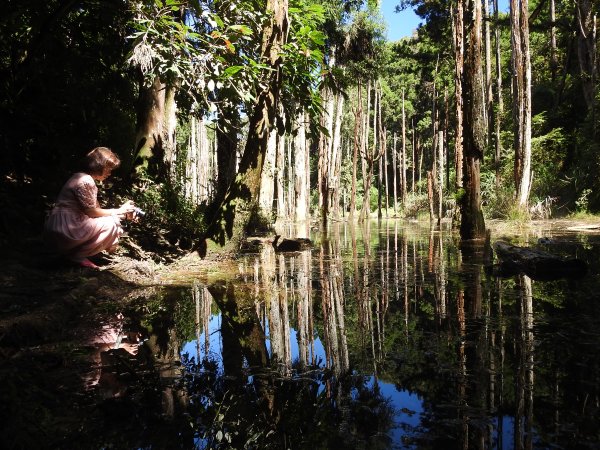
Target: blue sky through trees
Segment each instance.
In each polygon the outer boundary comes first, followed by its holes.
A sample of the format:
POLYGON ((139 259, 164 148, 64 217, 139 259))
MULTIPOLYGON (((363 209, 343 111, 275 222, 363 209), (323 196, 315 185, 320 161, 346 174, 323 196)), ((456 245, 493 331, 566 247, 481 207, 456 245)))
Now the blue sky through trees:
MULTIPOLYGON (((395 41, 411 35, 421 22, 421 19, 410 9, 397 13, 395 11, 396 6, 400 3, 400 0, 381 0, 381 12, 387 24, 387 37, 388 41, 395 41)), ((509 8, 508 0, 499 0, 499 10, 502 12, 508 12, 509 8)))

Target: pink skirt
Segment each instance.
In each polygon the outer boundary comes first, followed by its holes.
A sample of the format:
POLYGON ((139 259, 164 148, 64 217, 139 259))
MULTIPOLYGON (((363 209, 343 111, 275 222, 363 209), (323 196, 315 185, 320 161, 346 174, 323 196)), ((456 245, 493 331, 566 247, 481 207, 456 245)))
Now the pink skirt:
POLYGON ((117 245, 120 237, 123 233, 119 218, 115 216, 108 216, 92 218, 81 212, 62 207, 56 207, 51 212, 46 221, 44 229, 44 240, 54 251, 71 259, 77 261, 87 257, 92 256, 117 245))

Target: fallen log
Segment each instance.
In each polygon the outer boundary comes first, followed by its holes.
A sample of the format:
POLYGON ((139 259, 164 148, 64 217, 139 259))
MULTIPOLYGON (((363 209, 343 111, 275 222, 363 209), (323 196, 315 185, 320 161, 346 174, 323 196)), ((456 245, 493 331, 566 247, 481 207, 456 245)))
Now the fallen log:
POLYGON ((600 224, 592 224, 588 225, 582 225, 572 226, 567 228, 568 231, 591 232, 600 231, 600 224))
POLYGON ((500 263, 496 269, 496 273, 502 276, 510 276, 515 274, 522 273, 536 280, 550 280, 564 278, 575 278, 583 276, 587 271, 587 264, 583 261, 576 258, 565 258, 543 251, 531 248, 512 245, 502 241, 496 241, 493 246, 500 263))

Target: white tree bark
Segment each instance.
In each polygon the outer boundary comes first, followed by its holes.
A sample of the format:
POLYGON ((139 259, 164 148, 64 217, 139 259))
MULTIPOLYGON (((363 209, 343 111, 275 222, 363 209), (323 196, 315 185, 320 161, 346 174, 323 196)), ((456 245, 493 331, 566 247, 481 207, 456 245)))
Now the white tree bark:
POLYGON ((294 141, 294 168, 295 176, 294 180, 295 192, 295 221, 306 221, 309 217, 309 193, 310 189, 308 148, 306 136, 306 130, 305 115, 302 111, 297 118, 298 131, 294 141))
POLYGON ((270 131, 263 169, 261 177, 261 182, 259 198, 259 206, 261 211, 266 217, 270 217, 273 210, 273 204, 275 189, 275 173, 277 165, 276 159, 277 157, 277 130, 274 129, 270 131))
POLYGON ((341 134, 342 116, 344 104, 344 97, 339 92, 336 96, 335 107, 335 114, 333 124, 333 136, 329 161, 329 190, 331 194, 330 209, 335 218, 339 218, 340 207, 339 202, 340 182, 341 160, 341 134))
POLYGON ((285 179, 286 155, 285 136, 277 136, 277 153, 275 175, 277 198, 277 219, 285 219, 287 216, 287 210, 286 208, 287 204, 286 200, 285 179))
POLYGON ((515 126, 514 134, 516 199, 520 208, 527 208, 531 179, 531 68, 529 46, 528 7, 528 0, 510 0, 512 61, 513 75, 513 94, 514 98, 513 115, 515 126))

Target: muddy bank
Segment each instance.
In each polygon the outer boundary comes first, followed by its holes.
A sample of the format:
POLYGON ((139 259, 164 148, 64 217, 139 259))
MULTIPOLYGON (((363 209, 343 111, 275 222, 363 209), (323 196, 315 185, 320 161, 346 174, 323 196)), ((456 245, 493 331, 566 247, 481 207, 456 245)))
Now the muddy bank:
POLYGON ((139 308, 161 283, 161 274, 170 269, 160 256, 140 249, 132 240, 126 240, 115 255, 99 255, 94 260, 102 270, 80 268, 44 252, 39 240, 34 238, 4 250, 0 258, 0 394, 2 400, 0 448, 99 448, 105 445, 114 448, 115 443, 122 442, 126 448, 153 429, 147 425, 157 421, 165 423, 162 411, 163 395, 157 387, 158 379, 151 352, 140 356, 137 351, 137 341, 142 335, 138 319, 129 313, 139 308), (130 431, 132 436, 107 436, 105 432, 114 421, 119 421, 121 433, 130 431), (140 424, 146 424, 147 430, 140 429, 140 424), (135 393, 129 388, 136 385, 135 393))

